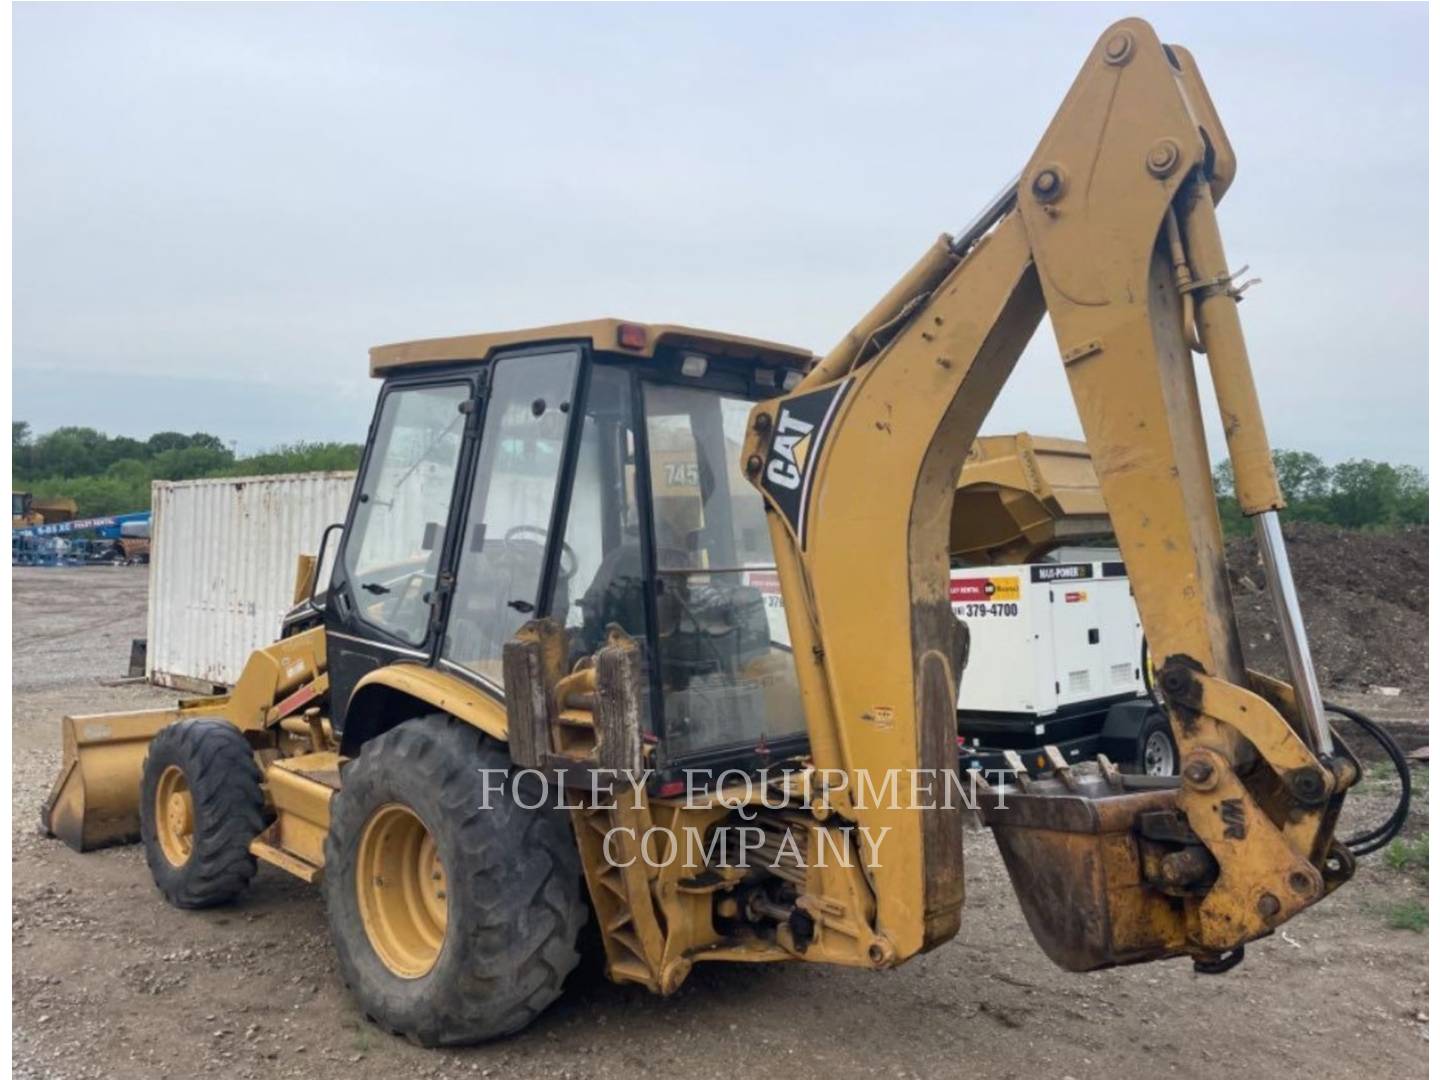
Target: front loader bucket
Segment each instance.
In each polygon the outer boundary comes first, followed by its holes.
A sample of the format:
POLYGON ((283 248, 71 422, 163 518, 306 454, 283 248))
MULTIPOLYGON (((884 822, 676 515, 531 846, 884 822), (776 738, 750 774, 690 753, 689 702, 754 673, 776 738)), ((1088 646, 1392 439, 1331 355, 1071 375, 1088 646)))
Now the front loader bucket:
POLYGON ((128 843, 140 839, 139 807, 141 776, 149 742, 158 731, 179 718, 180 709, 172 708, 66 717, 62 721, 63 758, 60 773, 41 808, 41 820, 45 830, 79 852, 110 845, 128 843))

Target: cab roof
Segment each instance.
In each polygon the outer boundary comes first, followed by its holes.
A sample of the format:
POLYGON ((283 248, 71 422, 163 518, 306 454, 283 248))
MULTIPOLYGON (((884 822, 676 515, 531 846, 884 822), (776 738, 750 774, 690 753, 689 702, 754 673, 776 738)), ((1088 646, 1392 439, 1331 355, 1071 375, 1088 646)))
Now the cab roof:
POLYGON ((653 357, 657 349, 668 348, 697 351, 708 356, 729 358, 761 365, 808 369, 815 358, 809 350, 753 338, 669 324, 647 324, 612 318, 606 318, 526 329, 421 340, 373 347, 370 351, 370 373, 377 377, 419 365, 488 360, 499 350, 511 347, 566 342, 588 342, 594 350, 644 358, 653 357))

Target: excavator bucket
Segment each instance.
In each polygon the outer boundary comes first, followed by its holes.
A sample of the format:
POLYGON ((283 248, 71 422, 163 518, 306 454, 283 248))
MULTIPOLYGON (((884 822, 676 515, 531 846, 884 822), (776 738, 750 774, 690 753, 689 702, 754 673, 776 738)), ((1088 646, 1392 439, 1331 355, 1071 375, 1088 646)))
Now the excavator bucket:
POLYGON ((62 720, 63 757, 60 772, 40 811, 44 829, 78 851, 137 841, 140 833, 139 810, 141 776, 149 742, 160 729, 180 718, 180 708, 172 708, 66 717, 62 720))
POLYGON ((1178 782, 1167 778, 1121 776, 1111 767, 1063 767, 1053 779, 1034 781, 1022 777, 1020 790, 986 794, 981 801, 982 818, 993 832, 1028 925, 1047 956, 1062 969, 1079 972, 1176 956, 1186 952, 1187 923, 1179 888, 1216 873, 1215 863, 1177 815, 1178 782), (1167 878, 1178 887, 1172 896, 1155 886, 1167 878))

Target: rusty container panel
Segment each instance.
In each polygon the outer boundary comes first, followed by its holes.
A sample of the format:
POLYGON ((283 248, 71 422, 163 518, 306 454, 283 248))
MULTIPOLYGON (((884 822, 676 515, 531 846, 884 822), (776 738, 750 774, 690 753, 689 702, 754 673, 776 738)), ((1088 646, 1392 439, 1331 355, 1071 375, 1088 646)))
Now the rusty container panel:
MULTIPOLYGON (((146 676, 157 684, 189 690, 235 683, 250 653, 276 640, 283 615, 292 605, 297 559, 301 553, 315 554, 327 525, 344 522, 356 474, 338 471, 253 477, 154 482, 152 486, 152 523, 146 676)), ((323 593, 338 537, 332 536, 319 584, 323 593)))

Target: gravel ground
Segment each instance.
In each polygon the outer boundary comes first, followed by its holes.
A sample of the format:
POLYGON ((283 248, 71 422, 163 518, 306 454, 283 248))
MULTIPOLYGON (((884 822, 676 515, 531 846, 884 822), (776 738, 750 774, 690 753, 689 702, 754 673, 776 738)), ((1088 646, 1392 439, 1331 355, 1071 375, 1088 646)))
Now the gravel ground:
MULTIPOLYGON (((72 712, 133 708, 169 701, 174 695, 146 687, 103 687, 126 665, 131 637, 144 635, 144 568, 23 569, 13 574, 13 1070, 21 1078, 306 1077, 482 1077, 628 1078, 653 1072, 729 1078, 782 1068, 888 1077, 1033 1077, 1216 1076, 1240 1071, 1282 1077, 1424 1076, 1428 1036, 1426 935, 1391 927, 1397 905, 1424 903, 1423 871, 1366 858, 1354 883, 1250 949, 1246 962, 1225 977, 1198 977, 1184 960, 1086 975, 1068 975, 1051 966, 1030 938, 990 837, 981 830, 968 835, 966 923, 955 941, 892 972, 875 974, 805 965, 700 965, 679 993, 663 1001, 582 968, 563 997, 534 1027, 507 1041, 462 1051, 426 1051, 384 1035, 363 1020, 339 983, 318 893, 264 865, 250 891, 231 907, 196 913, 171 909, 158 897, 137 846, 79 855, 37 833, 36 810, 59 764, 57 717, 72 712)), ((1377 774, 1348 804, 1342 833, 1381 816, 1394 783, 1377 774)), ((1427 830, 1422 799, 1410 834, 1427 830)))

